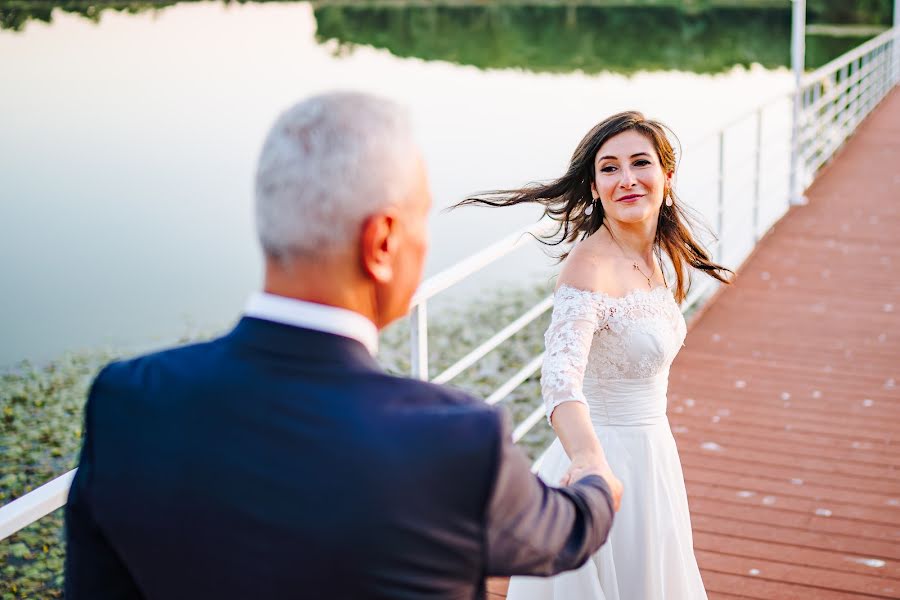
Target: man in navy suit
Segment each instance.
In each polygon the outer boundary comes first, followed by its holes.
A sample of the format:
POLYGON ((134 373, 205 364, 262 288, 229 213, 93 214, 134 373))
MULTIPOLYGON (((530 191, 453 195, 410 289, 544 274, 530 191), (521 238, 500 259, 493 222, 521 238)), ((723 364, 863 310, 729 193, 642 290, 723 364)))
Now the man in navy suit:
POLYGON ((622 488, 601 457, 579 468, 568 487, 549 488, 530 473, 527 458, 512 444, 505 414, 456 390, 387 375, 376 364, 377 330, 405 314, 419 282, 427 244, 426 220, 430 202, 424 167, 405 113, 392 103, 360 94, 342 93, 314 97, 291 108, 273 125, 260 156, 256 183, 257 229, 266 260, 264 291, 253 296, 237 326, 225 337, 108 365, 94 381, 85 410, 85 436, 79 465, 66 508, 67 557, 65 589, 67 600, 119 598, 318 598, 341 599, 483 598, 488 575, 549 575, 580 566, 606 539, 622 488))

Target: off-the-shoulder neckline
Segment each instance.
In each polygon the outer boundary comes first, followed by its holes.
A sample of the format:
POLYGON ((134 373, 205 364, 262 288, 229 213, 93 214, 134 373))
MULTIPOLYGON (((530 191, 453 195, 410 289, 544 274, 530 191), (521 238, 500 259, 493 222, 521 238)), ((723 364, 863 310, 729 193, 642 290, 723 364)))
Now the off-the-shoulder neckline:
POLYGON ((636 295, 651 295, 663 289, 671 295, 671 290, 665 286, 657 286, 650 289, 636 288, 621 296, 614 296, 602 291, 596 291, 586 290, 567 284, 561 284, 554 293, 554 295, 565 288, 571 291, 582 294, 612 300, 624 300, 636 295))

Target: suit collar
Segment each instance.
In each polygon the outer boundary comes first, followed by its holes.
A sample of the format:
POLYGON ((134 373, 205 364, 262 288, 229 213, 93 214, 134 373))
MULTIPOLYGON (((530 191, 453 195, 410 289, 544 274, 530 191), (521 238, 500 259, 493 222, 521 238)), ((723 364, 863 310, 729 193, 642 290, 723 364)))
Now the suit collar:
POLYGON ((378 332, 376 326, 367 317, 347 309, 261 292, 252 295, 245 309, 246 316, 303 328, 339 335, 359 341, 366 347, 373 356, 377 354, 378 344, 378 332))
POLYGON ((335 334, 246 316, 240 320, 232 331, 225 336, 225 340, 265 352, 289 356, 301 360, 315 362, 334 362, 380 372, 381 368, 361 341, 335 334))

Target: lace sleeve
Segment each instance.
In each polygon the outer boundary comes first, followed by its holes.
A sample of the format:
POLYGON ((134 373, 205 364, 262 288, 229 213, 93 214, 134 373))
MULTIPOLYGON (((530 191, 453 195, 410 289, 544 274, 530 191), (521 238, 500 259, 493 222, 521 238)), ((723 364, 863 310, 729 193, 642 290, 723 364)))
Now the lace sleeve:
POLYGON ((574 401, 588 405, 582 389, 587 359, 595 331, 606 325, 606 311, 597 294, 562 285, 556 292, 551 322, 545 334, 546 351, 541 372, 541 387, 548 421, 557 406, 565 402, 574 401))

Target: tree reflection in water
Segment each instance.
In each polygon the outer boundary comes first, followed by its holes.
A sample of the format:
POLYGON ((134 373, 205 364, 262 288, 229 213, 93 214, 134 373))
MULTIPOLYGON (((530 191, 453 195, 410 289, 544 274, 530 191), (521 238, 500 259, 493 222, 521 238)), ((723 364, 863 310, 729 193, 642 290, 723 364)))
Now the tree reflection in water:
MULTIPOLYGON (((603 2, 561 4, 456 2, 444 4, 392 3, 388 6, 366 3, 315 3, 318 41, 336 40, 340 52, 359 44, 385 49, 398 56, 445 61, 483 68, 518 68, 536 72, 611 71, 628 74, 643 70, 674 70, 708 73, 722 72, 738 65, 760 64, 768 69, 790 65, 790 5, 772 7, 772 3, 749 0, 724 8, 710 6, 716 3, 702 0, 666 6, 661 0, 631 2, 629 6, 602 6, 603 2)), ((0 7, 0 29, 21 31, 30 20, 52 22, 54 9, 76 14, 97 22, 105 11, 136 13, 158 10, 183 2, 119 2, 7 0, 0 7)), ((867 19, 871 22, 883 22, 888 0, 870 0, 847 17, 845 0, 810 0, 811 22, 831 17, 867 19)), ((807 35, 807 67, 815 68, 861 43, 866 37, 831 37, 807 35)))
MULTIPOLYGON (((340 52, 359 44, 385 49, 398 56, 447 61, 482 68, 518 68, 539 72, 568 72, 579 70, 588 73, 611 71, 625 74, 640 71, 674 70, 707 73, 723 72, 737 65, 760 64, 767 68, 790 66, 791 6, 779 8, 711 8, 702 10, 673 7, 603 7, 594 5, 474 6, 435 6, 423 7, 321 6, 315 10, 318 41, 336 40, 340 52)), ((807 36, 807 66, 815 68, 861 43, 867 38, 807 36)))

